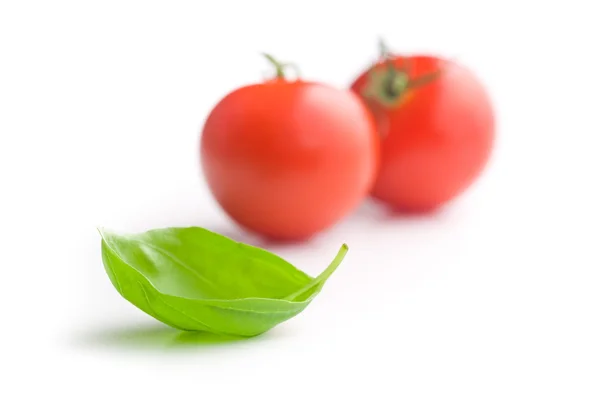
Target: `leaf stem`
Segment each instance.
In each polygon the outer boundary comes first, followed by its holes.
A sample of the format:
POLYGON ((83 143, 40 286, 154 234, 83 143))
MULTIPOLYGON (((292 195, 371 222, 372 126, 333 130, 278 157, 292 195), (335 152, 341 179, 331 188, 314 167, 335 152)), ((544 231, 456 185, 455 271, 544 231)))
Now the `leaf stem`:
POLYGON ((339 250, 337 254, 333 260, 325 270, 315 278, 307 285, 295 292, 285 297, 284 299, 292 301, 297 298, 301 295, 314 288, 314 287, 323 283, 332 275, 341 263, 345 257, 349 249, 348 245, 344 243, 339 250))

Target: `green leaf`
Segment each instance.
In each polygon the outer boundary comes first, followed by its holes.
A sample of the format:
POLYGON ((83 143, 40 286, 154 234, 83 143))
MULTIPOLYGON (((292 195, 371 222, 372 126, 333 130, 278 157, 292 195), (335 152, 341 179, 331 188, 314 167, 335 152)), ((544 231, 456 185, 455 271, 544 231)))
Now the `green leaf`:
POLYGON ((208 331, 219 334, 254 336, 264 332, 302 312, 321 290, 326 281, 342 261, 349 247, 344 244, 331 264, 316 278, 311 277, 281 258, 263 249, 234 241, 226 237, 199 227, 157 229, 137 234, 119 235, 100 228, 102 259, 107 273, 113 285, 124 298, 149 315, 174 328, 191 331, 208 331))

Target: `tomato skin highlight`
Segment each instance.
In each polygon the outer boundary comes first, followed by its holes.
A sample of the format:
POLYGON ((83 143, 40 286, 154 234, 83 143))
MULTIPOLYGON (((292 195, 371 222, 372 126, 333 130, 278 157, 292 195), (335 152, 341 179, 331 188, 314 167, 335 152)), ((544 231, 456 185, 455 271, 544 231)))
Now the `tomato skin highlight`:
POLYGON ((358 96, 349 90, 342 90, 318 83, 275 79, 263 83, 242 87, 225 96, 211 111, 202 130, 201 143, 201 162, 204 175, 213 196, 229 217, 244 228, 272 239, 283 240, 304 240, 332 226, 356 207, 368 195, 375 178, 378 161, 379 142, 373 118, 358 96))
POLYGON ((376 64, 360 75, 351 86, 351 90, 360 95, 368 106, 376 119, 382 137, 380 169, 371 193, 372 197, 400 211, 415 212, 427 212, 437 209, 457 197, 473 184, 485 168, 491 155, 495 137, 495 117, 491 101, 483 85, 470 70, 454 62, 427 55, 407 57, 395 56, 390 59, 395 68, 401 68, 408 61, 411 79, 440 70, 441 74, 429 83, 407 90, 397 106, 385 106, 364 95, 364 90, 369 81, 369 71, 387 68, 383 61, 376 64))

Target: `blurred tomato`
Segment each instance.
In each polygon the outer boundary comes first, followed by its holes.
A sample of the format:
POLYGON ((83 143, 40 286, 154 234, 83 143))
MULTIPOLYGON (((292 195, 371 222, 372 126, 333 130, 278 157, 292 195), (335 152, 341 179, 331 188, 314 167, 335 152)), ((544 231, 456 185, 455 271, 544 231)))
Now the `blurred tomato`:
POLYGON ((410 211, 430 211, 453 199, 470 186, 481 173, 490 156, 494 141, 494 115, 491 103, 484 87, 470 70, 454 62, 436 57, 423 55, 407 57, 392 55, 383 47, 382 59, 359 76, 351 86, 352 90, 361 96, 376 118, 381 140, 381 163, 379 173, 372 191, 372 196, 399 210, 410 211))
POLYGON ((210 189, 214 197, 228 215, 242 227, 274 239, 293 240, 305 239, 331 226, 355 208, 370 191, 375 177, 378 158, 378 138, 373 118, 358 96, 349 90, 337 89, 323 84, 285 78, 283 65, 270 58, 277 70, 275 78, 256 84, 239 88, 223 98, 210 113, 203 128, 201 139, 201 164, 210 189))

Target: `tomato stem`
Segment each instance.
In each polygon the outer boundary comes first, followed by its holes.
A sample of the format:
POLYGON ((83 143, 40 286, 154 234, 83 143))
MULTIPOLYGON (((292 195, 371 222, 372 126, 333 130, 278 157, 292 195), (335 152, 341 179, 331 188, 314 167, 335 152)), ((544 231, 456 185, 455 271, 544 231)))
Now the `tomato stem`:
POLYGON ((272 55, 266 53, 262 53, 265 58, 275 67, 276 74, 276 78, 281 79, 285 78, 284 69, 285 68, 284 64, 275 59, 272 55))
POLYGON ((391 53, 387 44, 384 39, 380 37, 378 40, 378 44, 380 56, 381 60, 390 58, 391 54, 391 53))
POLYGON ((289 63, 284 63, 279 61, 271 55, 267 53, 262 53, 263 56, 274 66, 275 70, 275 79, 286 79, 285 72, 285 68, 291 68, 295 71, 297 78, 301 75, 298 68, 295 64, 289 63))

